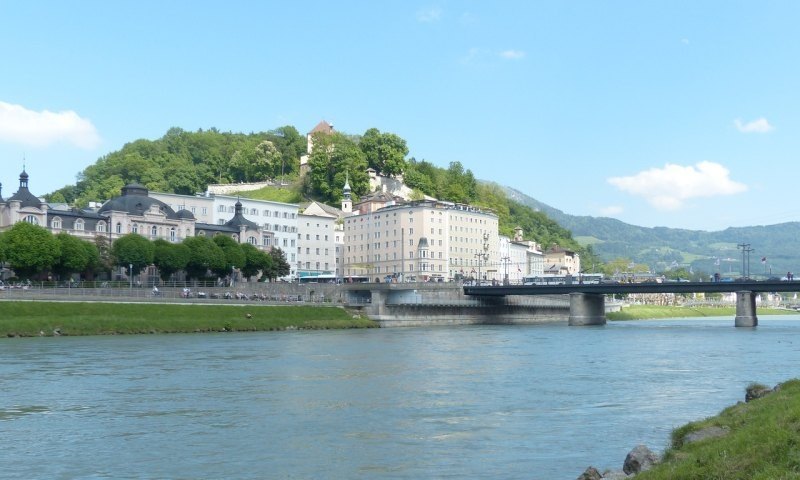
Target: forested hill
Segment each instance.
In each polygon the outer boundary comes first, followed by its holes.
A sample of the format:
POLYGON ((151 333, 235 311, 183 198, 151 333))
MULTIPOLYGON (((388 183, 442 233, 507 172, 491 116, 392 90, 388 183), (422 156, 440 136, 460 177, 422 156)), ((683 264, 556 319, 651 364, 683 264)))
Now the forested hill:
POLYGON ((490 209, 498 214, 501 234, 511 237, 515 227, 522 226, 526 239, 536 241, 546 248, 555 245, 576 250, 586 259, 593 259, 593 253, 576 242, 569 231, 544 214, 508 198, 504 190, 495 184, 478 182, 471 171, 458 162, 453 162, 446 168, 437 167, 429 161, 409 158, 405 140, 394 134, 372 128, 360 135, 350 135, 339 132, 313 134, 314 149, 308 160, 309 172, 301 177, 299 171, 299 157, 306 153, 307 139, 292 126, 285 126, 265 132, 244 134, 218 131, 213 129, 189 132, 173 127, 162 138, 155 140, 139 139, 124 145, 122 149, 107 154, 81 172, 75 185, 68 185, 46 196, 48 201, 84 206, 91 201, 104 201, 120 194, 122 186, 131 183, 139 183, 154 191, 188 194, 204 191, 209 183, 231 183, 279 179, 297 193, 297 198, 315 199, 338 207, 344 184, 349 183, 356 198, 369 193, 368 167, 386 175, 404 174, 405 183, 414 190, 415 199, 428 195, 442 200, 470 204, 490 209))
POLYGON ((714 232, 658 227, 653 228, 634 226, 611 218, 570 215, 536 200, 517 190, 505 188, 509 197, 525 205, 542 212, 573 233, 574 237, 582 243, 592 245, 595 253, 606 261, 622 258, 653 267, 658 271, 677 265, 690 265, 696 271, 739 274, 742 269, 741 249, 736 248, 738 244, 747 243, 754 250, 750 255, 750 275, 766 275, 783 276, 788 271, 800 271, 800 253, 797 242, 800 237, 800 221, 773 225, 732 228, 714 232), (765 257, 766 263, 760 262, 765 257))

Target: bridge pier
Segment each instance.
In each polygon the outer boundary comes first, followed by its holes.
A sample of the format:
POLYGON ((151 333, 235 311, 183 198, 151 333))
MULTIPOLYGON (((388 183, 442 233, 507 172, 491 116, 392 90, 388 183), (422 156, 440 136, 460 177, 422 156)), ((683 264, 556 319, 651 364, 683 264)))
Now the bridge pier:
POLYGON ((573 326, 606 325, 605 308, 605 298, 603 294, 594 294, 574 292, 570 294, 570 307, 568 325, 573 326))
POLYGON ((758 321, 756 313, 756 297, 752 291, 736 291, 736 308, 735 327, 754 327, 758 325, 758 321))

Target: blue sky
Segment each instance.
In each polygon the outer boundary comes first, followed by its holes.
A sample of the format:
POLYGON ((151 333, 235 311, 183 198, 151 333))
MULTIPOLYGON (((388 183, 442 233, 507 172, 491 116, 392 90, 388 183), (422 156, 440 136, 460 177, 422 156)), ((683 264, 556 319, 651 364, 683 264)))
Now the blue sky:
POLYGON ((443 167, 458 160, 479 178, 510 186, 569 214, 613 217, 635 225, 717 230, 732 226, 772 224, 800 220, 798 158, 800 143, 800 1, 572 1, 306 2, 103 1, 53 2, 12 0, 0 3, 0 177, 5 198, 16 190, 24 157, 32 191, 40 195, 75 182, 75 175, 102 156, 138 138, 158 139, 171 127, 244 132, 263 131, 289 124, 305 134, 323 118, 345 133, 360 134, 372 126, 406 138, 411 155, 443 167))

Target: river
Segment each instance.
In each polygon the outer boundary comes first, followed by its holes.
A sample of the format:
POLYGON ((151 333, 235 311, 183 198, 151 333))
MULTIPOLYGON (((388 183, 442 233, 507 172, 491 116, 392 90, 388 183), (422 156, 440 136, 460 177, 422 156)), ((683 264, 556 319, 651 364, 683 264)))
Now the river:
POLYGON ((734 329, 732 318, 613 322, 603 327, 569 327, 562 325, 374 329, 370 330, 0 339, 0 478, 19 479, 225 478, 230 479, 415 479, 428 478, 513 479, 574 479, 588 466, 620 469, 626 452, 641 443, 662 451, 672 428, 713 414, 743 398, 746 385, 754 381, 770 385, 796 376, 800 358, 800 319, 788 317, 762 317, 758 328, 734 329))

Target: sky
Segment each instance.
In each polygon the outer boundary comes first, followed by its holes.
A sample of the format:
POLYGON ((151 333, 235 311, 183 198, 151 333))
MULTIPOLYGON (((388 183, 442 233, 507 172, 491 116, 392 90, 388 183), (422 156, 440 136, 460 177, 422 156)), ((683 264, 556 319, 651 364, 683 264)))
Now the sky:
POLYGON ((714 231, 733 226, 766 225, 800 220, 797 198, 800 185, 800 2, 794 1, 466 1, 341 1, 268 2, 242 1, 78 1, 3 0, 0 4, 0 176, 5 199, 16 191, 23 165, 38 196, 75 182, 77 174, 103 156, 137 139, 159 139, 172 127, 250 133, 292 124, 303 134, 324 119, 347 134, 362 134, 371 127, 405 138, 412 157, 443 167, 457 161, 479 178, 512 187, 567 214, 612 217, 631 224, 714 231))

